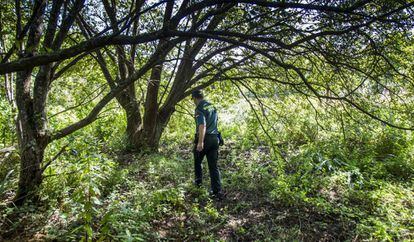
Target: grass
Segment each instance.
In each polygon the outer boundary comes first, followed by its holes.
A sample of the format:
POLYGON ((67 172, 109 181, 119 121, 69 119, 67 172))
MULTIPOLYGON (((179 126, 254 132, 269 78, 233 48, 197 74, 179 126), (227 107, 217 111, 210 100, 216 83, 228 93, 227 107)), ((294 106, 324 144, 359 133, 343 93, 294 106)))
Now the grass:
POLYGON ((160 154, 146 155, 122 154, 101 154, 88 161, 87 171, 77 176, 52 177, 45 182, 42 193, 49 196, 40 207, 27 206, 20 209, 3 207, 2 239, 23 240, 31 238, 38 240, 80 240, 87 238, 122 241, 149 241, 169 239, 183 241, 226 241, 230 240, 255 241, 296 240, 306 241, 329 240, 409 240, 414 238, 413 220, 414 202, 412 186, 408 183, 364 179, 363 184, 351 181, 352 173, 343 169, 324 173, 312 172, 306 173, 303 165, 295 172, 291 166, 282 167, 271 159, 269 151, 260 147, 243 150, 238 149, 230 142, 221 151, 220 163, 226 196, 221 202, 210 199, 207 192, 209 186, 208 173, 201 189, 192 186, 193 172, 193 163, 190 149, 183 147, 167 147, 160 154), (61 185, 62 191, 56 191, 61 185))

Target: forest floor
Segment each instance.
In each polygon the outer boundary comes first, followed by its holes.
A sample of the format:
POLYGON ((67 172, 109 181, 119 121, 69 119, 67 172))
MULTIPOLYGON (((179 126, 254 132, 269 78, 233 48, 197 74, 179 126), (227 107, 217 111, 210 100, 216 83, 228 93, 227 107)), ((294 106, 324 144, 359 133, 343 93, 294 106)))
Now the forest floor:
MULTIPOLYGON (((227 157, 229 150, 224 150, 220 160, 224 184, 224 198, 219 200, 209 198, 206 193, 209 188, 209 178, 204 181, 205 187, 200 189, 192 188, 185 191, 184 202, 185 206, 180 211, 180 216, 165 217, 160 220, 153 221, 154 228, 158 228, 158 233, 162 238, 183 241, 207 240, 212 238, 225 241, 259 241, 276 239, 285 240, 319 241, 342 240, 348 238, 354 226, 335 215, 322 214, 310 208, 290 206, 286 206, 287 203, 277 202, 271 199, 267 191, 263 191, 261 185, 254 186, 255 182, 255 177, 244 176, 237 180, 229 179, 225 174, 245 174, 238 166, 243 164, 236 164, 227 157), (194 216, 193 207, 197 207, 201 213, 207 214, 206 222, 200 222, 200 218, 194 216)), ((192 176, 192 159, 187 154, 191 154, 191 150, 183 150, 186 161, 185 173, 192 176)), ((242 155, 247 159, 251 154, 247 152, 242 155)), ((208 177, 206 166, 205 162, 204 177, 208 177)))
MULTIPOLYGON (((129 181, 127 186, 119 177, 112 191, 107 192, 100 197, 102 204, 99 209, 108 212, 110 204, 105 195, 109 197, 114 194, 122 194, 127 196, 115 198, 117 200, 129 199, 128 204, 134 207, 134 191, 138 186, 145 187, 150 193, 149 203, 143 206, 141 210, 149 210, 151 214, 142 218, 147 223, 137 231, 143 239, 151 239, 187 241, 206 240, 239 240, 244 241, 280 239, 284 240, 297 239, 305 241, 315 240, 341 240, 349 237, 354 225, 333 214, 323 214, 310 208, 304 207, 287 206, 283 201, 273 201, 266 191, 262 191, 263 186, 254 183, 261 180, 250 176, 252 173, 239 169, 243 164, 230 159, 229 152, 229 146, 222 151, 220 160, 225 196, 220 200, 211 199, 208 195, 209 181, 205 162, 204 177, 206 177, 203 188, 194 188, 191 181, 193 176, 191 151, 187 149, 182 149, 172 157, 165 154, 150 158, 150 163, 146 156, 137 158, 131 154, 123 154, 118 156, 120 165, 117 170, 128 170, 128 174, 121 178, 129 181), (133 195, 128 199, 128 193, 133 195)), ((27 241, 60 240, 58 236, 48 233, 54 229, 64 229, 69 233, 73 233, 70 228, 76 229, 76 220, 73 224, 63 221, 62 213, 64 205, 60 204, 61 208, 39 207, 28 207, 18 213, 12 213, 20 216, 17 223, 6 234, 5 241, 27 241)), ((139 219, 128 213, 124 215, 130 219, 139 219)), ((246 152, 242 155, 246 161, 251 154, 246 152)), ((138 234, 130 234, 133 229, 129 228, 127 233, 133 238, 138 234)), ((95 229, 100 230, 101 223, 96 223, 95 229)), ((97 215, 97 220, 102 220, 102 216, 97 215)), ((111 223, 120 222, 114 219, 111 223)))
MULTIPOLYGON (((59 195, 55 203, 47 202, 37 207, 27 206, 21 209, 9 208, 1 213, 8 221, 1 222, 2 230, 0 240, 9 241, 58 241, 79 240, 86 236, 88 229, 91 228, 91 235, 95 240, 136 241, 170 240, 185 241, 272 241, 276 240, 325 241, 359 240, 356 228, 360 218, 337 212, 341 210, 323 208, 305 203, 290 201, 288 197, 272 196, 275 182, 279 182, 275 176, 275 167, 269 159, 269 151, 263 147, 247 150, 233 149, 230 143, 221 150, 219 163, 221 168, 225 195, 222 200, 211 199, 208 195, 209 184, 207 162, 204 162, 204 185, 201 189, 193 186, 193 164, 191 150, 185 147, 163 150, 160 154, 146 155, 124 154, 110 154, 116 161, 116 165, 97 186, 98 193, 93 197, 100 201, 89 204, 93 207, 88 210, 86 199, 73 199, 76 188, 59 195)), ((331 190, 327 196, 332 200, 338 200, 341 195, 340 191, 331 190)), ((94 184, 98 183, 98 178, 102 171, 98 171, 92 178, 94 184)), ((335 202, 332 206, 345 206, 335 202)))

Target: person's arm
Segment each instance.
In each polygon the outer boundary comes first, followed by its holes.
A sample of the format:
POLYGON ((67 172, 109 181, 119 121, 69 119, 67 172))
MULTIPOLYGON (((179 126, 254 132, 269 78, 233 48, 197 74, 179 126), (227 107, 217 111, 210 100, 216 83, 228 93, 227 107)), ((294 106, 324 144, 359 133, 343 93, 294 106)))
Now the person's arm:
POLYGON ((201 151, 203 150, 204 146, 204 141, 206 130, 206 122, 204 114, 200 110, 196 110, 196 120, 198 135, 198 140, 196 150, 200 152, 201 151))
POLYGON ((204 141, 206 129, 206 125, 204 124, 200 124, 198 127, 198 134, 199 134, 198 136, 197 151, 199 151, 199 152, 203 150, 204 146, 204 141))

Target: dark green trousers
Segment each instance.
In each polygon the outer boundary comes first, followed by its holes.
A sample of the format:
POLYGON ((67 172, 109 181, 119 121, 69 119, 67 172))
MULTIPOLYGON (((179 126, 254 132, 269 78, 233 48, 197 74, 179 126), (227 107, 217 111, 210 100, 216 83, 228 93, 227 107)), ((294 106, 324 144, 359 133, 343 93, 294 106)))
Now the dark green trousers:
POLYGON ((206 135, 204 142, 204 149, 200 152, 196 150, 197 144, 197 136, 195 139, 194 153, 195 185, 201 185, 202 181, 202 162, 205 156, 207 157, 209 171, 211 183, 211 188, 213 193, 216 194, 221 191, 221 183, 220 172, 217 164, 218 158, 219 141, 217 135, 206 135))

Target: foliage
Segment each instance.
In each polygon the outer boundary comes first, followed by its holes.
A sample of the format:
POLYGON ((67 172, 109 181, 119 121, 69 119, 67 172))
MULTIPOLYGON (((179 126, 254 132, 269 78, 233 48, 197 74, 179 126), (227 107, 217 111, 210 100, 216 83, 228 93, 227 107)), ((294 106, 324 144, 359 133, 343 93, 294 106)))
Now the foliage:
POLYGON ((7 1, 0 6, 0 73, 6 73, 0 77, 0 240, 79 241, 150 241, 167 240, 190 241, 326 241, 414 241, 414 206, 413 65, 413 3, 398 1, 248 1, 236 4, 223 4, 219 1, 78 1, 21 1, 7 1), (208 192, 208 169, 204 169, 205 182, 201 188, 193 185, 194 102, 189 98, 191 91, 201 87, 219 112, 219 128, 226 142, 220 150, 220 164, 225 195, 223 200, 212 199, 208 192), (15 203, 20 190, 26 201, 20 205, 15 203), (26 33, 18 33, 25 23, 30 27, 26 33))
MULTIPOLYGON (((261 129, 247 103, 242 101, 221 108, 227 116, 221 125, 226 141, 226 146, 222 148, 220 161, 224 186, 227 193, 225 200, 218 202, 208 198, 206 185, 200 189, 192 187, 192 158, 191 153, 193 125, 193 118, 185 115, 174 115, 163 137, 161 153, 148 155, 142 154, 124 154, 117 151, 121 145, 122 133, 102 130, 122 130, 122 115, 107 116, 73 137, 49 148, 47 157, 52 157, 67 141, 71 142, 66 151, 45 172, 46 177, 40 195, 44 205, 35 210, 30 204, 22 208, 6 208, 3 203, 2 217, 6 219, 2 226, 9 235, 24 230, 20 238, 33 237, 49 240, 94 240, 137 241, 156 240, 168 238, 182 240, 267 240, 271 238, 309 240, 327 239, 408 240, 413 238, 412 212, 414 208, 412 138, 409 132, 388 128, 371 121, 363 125, 347 120, 344 137, 340 125, 330 126, 339 113, 330 113, 321 106, 316 120, 315 111, 307 101, 300 102, 296 99, 285 98, 282 102, 274 102, 272 109, 279 111, 278 118, 270 115, 266 128, 273 124, 276 131, 271 133, 283 157, 279 159, 273 156, 270 147, 266 145, 267 138, 261 129), (246 109, 244 115, 238 116, 240 109, 246 109)), ((9 196, 16 185, 16 177, 12 176, 12 183, 6 183, 9 196)))

